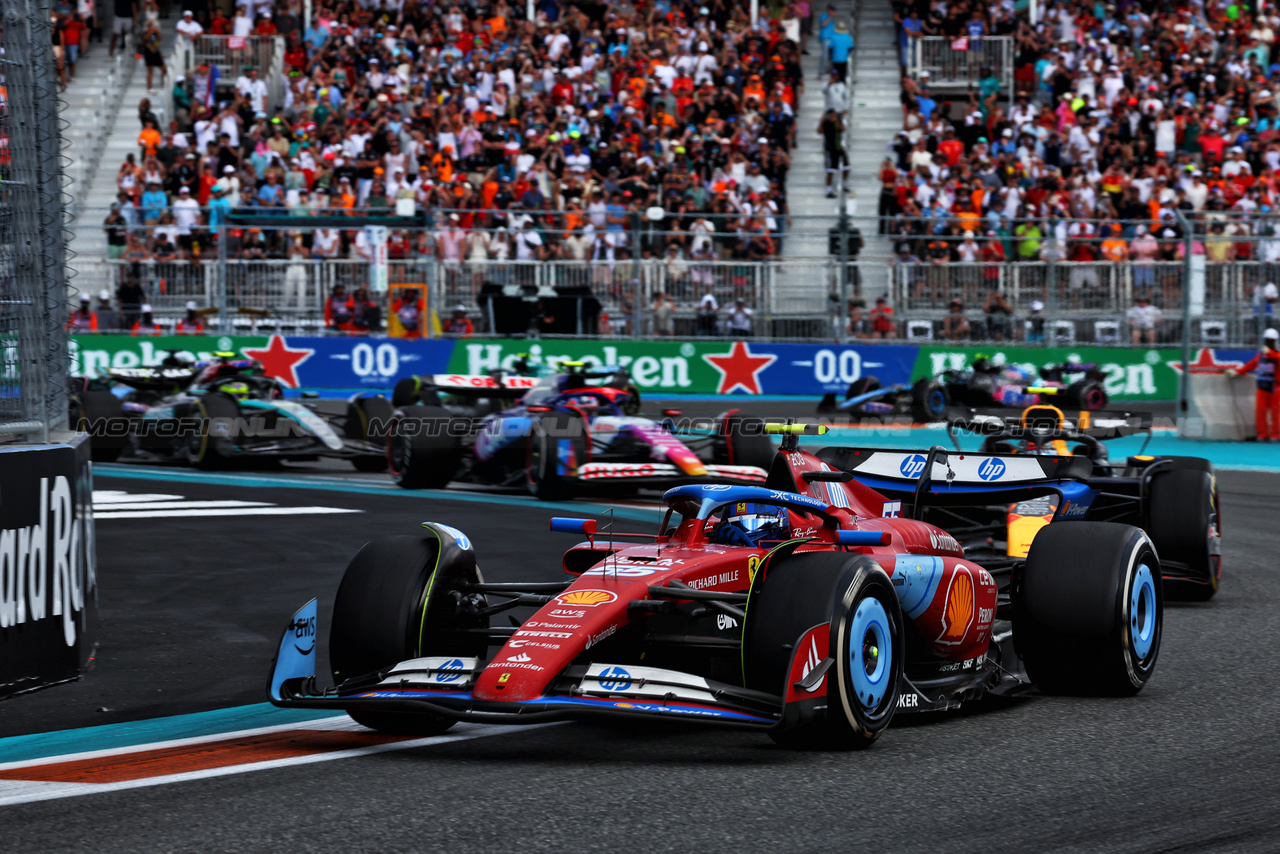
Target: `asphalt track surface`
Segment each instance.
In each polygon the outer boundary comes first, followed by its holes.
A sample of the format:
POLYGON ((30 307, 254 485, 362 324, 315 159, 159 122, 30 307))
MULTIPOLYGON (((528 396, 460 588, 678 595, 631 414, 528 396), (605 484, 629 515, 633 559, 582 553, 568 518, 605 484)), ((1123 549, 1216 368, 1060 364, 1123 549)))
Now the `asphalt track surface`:
MULTIPOLYGON (((563 724, 409 750, 0 809, 5 851, 443 850, 828 851, 872 847, 895 851, 1275 851, 1279 846, 1280 695, 1273 654, 1280 645, 1280 578, 1275 567, 1277 476, 1230 471, 1221 475, 1226 581, 1212 603, 1168 607, 1158 673, 1137 698, 1116 700, 1032 696, 1007 705, 927 718, 900 716, 872 750, 854 754, 793 753, 757 734, 707 729, 563 724)), ((194 500, 251 500, 291 506, 320 504, 361 514, 99 520, 98 524, 101 619, 98 665, 83 681, 0 704, 0 737, 261 703, 265 672, 280 630, 294 608, 317 594, 323 621, 347 559, 370 537, 412 532, 426 518, 471 531, 488 580, 554 580, 565 538, 547 533, 544 507, 460 502, 440 493, 361 494, 143 480, 98 475, 96 489, 178 494, 194 500)))

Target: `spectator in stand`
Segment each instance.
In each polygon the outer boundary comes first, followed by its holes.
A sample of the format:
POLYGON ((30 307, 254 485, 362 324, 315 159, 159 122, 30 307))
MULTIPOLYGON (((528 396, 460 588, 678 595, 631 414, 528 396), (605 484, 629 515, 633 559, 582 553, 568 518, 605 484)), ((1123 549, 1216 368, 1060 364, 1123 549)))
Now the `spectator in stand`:
POLYGON ((650 313, 653 321, 654 333, 656 337, 671 337, 674 333, 674 324, 673 320, 674 304, 664 291, 658 291, 650 308, 650 313))
POLYGON ((425 303, 418 289, 400 289, 397 297, 391 306, 391 311, 403 331, 405 338, 422 338, 425 315, 425 303))
POLYGON ((110 290, 104 289, 99 292, 97 310, 99 331, 110 332, 120 330, 121 324, 118 312, 112 307, 110 290))
POLYGON ((155 336, 163 334, 163 330, 156 324, 153 317, 151 305, 143 303, 139 308, 140 314, 137 320, 131 327, 131 334, 135 336, 155 336))
POLYGON ((471 337, 474 333, 474 326, 472 322, 467 316, 467 310, 464 305, 459 304, 454 307, 452 315, 446 324, 444 331, 448 334, 460 337, 471 337))
POLYGON ((696 334, 700 336, 714 336, 718 334, 718 314, 719 306, 714 294, 712 284, 707 283, 697 311, 697 319, 696 334))
POLYGON ((341 331, 349 331, 352 314, 350 303, 350 298, 346 292, 345 284, 334 284, 331 294, 325 303, 325 321, 327 327, 341 331))
POLYGON ((1027 343, 1038 344, 1043 344, 1045 340, 1045 319, 1043 315, 1044 303, 1039 300, 1034 300, 1029 307, 1028 317, 1025 324, 1027 343))
POLYGON ((1162 316, 1161 310, 1152 305, 1149 295, 1139 294, 1135 300, 1135 305, 1126 311, 1126 318, 1130 326, 1132 342, 1135 346, 1146 344, 1152 346, 1156 344, 1156 332, 1157 326, 1162 316))
POLYGON ((78 308, 72 312, 68 322, 68 328, 74 333, 99 330, 99 319, 97 313, 93 311, 90 294, 85 293, 80 295, 78 308))
POLYGON ((870 313, 872 337, 884 339, 889 338, 895 338, 897 329, 893 308, 889 306, 887 296, 878 296, 875 302, 875 306, 870 313))
POLYGON ((175 332, 180 335, 203 334, 205 330, 205 326, 198 312, 198 304, 192 300, 188 300, 185 305, 185 315, 176 323, 175 332))
POLYGON ((740 298, 735 301, 734 310, 730 313, 727 324, 729 335, 735 338, 745 338, 752 337, 753 331, 753 310, 746 306, 746 301, 740 298))
POLYGON ((1010 328, 1013 310, 998 287, 988 290, 984 311, 988 338, 993 341, 1003 341, 1010 337, 1010 328))
POLYGON ((970 335, 970 323, 964 312, 964 304, 960 299, 956 298, 951 301, 948 315, 944 318, 943 329, 943 335, 947 340, 957 342, 969 341, 970 335))

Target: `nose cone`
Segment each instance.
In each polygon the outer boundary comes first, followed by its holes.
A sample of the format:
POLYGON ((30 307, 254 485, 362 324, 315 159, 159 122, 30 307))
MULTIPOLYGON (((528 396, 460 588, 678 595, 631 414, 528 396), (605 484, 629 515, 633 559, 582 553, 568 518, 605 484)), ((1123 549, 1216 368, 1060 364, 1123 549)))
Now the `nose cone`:
POLYGON ((595 643, 611 635, 628 622, 627 605, 634 598, 644 598, 650 578, 637 579, 624 576, 587 574, 527 620, 497 653, 477 679, 473 694, 478 699, 497 701, 529 701, 545 694, 555 677, 579 655, 595 643))

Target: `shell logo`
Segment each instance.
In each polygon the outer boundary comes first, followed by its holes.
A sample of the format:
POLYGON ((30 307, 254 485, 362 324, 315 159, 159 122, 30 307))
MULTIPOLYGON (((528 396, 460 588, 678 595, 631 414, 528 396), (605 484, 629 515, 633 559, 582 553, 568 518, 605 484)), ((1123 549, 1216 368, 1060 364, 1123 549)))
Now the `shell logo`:
POLYGON ((975 593, 972 575, 967 567, 957 563, 948 589, 942 619, 943 631, 936 641, 941 644, 954 645, 962 642, 972 622, 975 613, 974 606, 975 593))
POLYGON ((569 591, 554 597, 560 604, 584 607, 592 607, 617 600, 616 594, 607 591, 591 589, 569 591))

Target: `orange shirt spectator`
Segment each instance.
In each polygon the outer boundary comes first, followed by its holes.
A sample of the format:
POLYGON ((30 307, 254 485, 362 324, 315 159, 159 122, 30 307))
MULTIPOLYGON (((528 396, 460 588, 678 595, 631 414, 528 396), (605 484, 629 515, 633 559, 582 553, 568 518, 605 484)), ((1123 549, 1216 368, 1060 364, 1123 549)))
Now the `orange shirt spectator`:
POLYGON ((160 132, 153 125, 149 123, 138 136, 138 143, 139 147, 144 148, 144 157, 151 157, 155 156, 162 139, 160 132))

